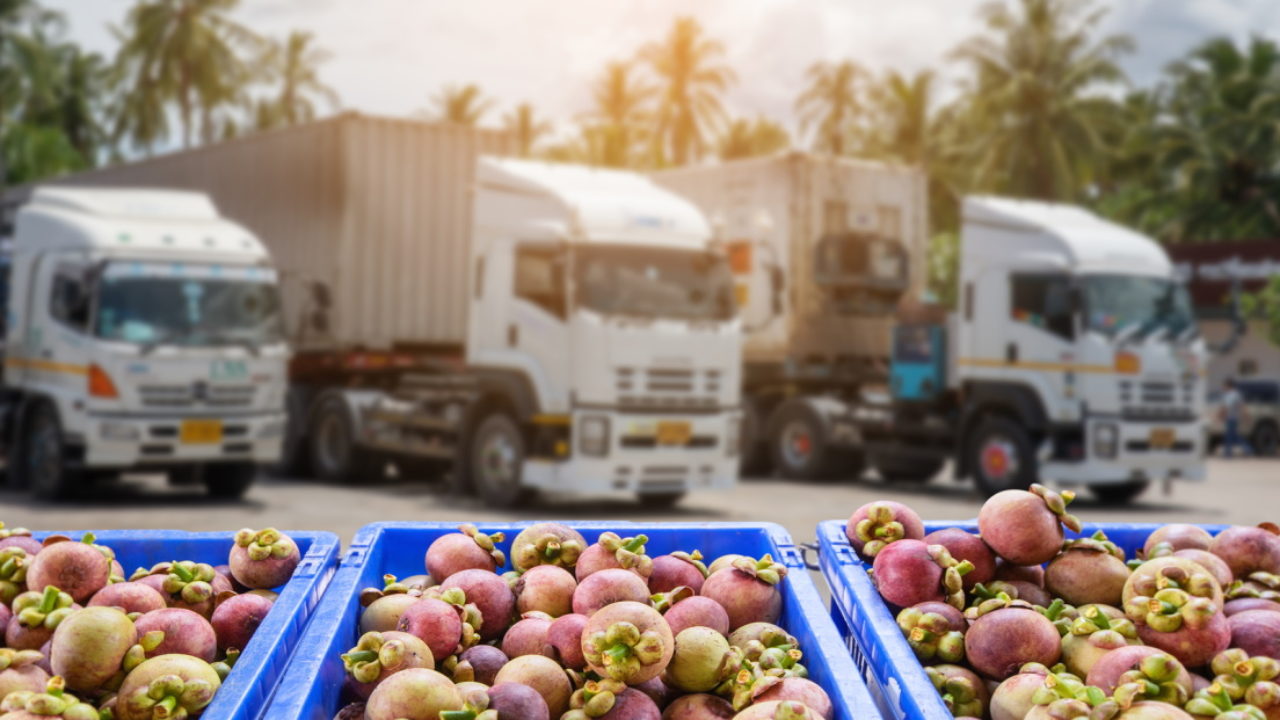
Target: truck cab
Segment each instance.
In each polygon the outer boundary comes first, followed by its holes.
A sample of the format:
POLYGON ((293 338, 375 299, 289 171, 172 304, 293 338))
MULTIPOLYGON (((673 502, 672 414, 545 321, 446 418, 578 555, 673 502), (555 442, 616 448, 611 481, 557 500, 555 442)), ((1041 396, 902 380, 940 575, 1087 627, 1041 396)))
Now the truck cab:
POLYGON ((276 271, 264 246, 247 230, 219 216, 209 197, 196 192, 50 187, 39 187, 16 215, 6 306, 3 390, 9 480, 47 499, 64 495, 86 476, 132 470, 170 471, 172 479, 201 481, 213 496, 239 496, 251 483, 258 465, 278 461, 284 428, 283 393, 288 352, 282 333, 276 271))
POLYGON ((634 173, 483 157, 477 170, 467 364, 494 393, 476 406, 467 461, 471 482, 482 495, 502 502, 527 489, 584 492, 630 492, 653 504, 671 504, 689 490, 732 487, 737 476, 741 343, 732 279, 725 257, 713 247, 711 228, 693 205, 634 173))
POLYGON ((1066 484, 1086 484, 1103 499, 1127 499, 1155 480, 1204 478, 1202 421, 1207 345, 1199 335, 1189 297, 1165 251, 1153 240, 1077 207, 988 197, 965 199, 960 267, 960 308, 953 322, 949 385, 959 397, 959 465, 988 493, 1029 484, 1042 476, 1066 484))

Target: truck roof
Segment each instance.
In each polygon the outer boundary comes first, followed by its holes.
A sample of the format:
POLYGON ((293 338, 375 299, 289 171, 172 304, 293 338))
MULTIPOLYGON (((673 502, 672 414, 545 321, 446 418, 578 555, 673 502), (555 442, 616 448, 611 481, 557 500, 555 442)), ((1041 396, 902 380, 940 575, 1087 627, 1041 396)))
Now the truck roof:
POLYGON ((963 206, 964 252, 1011 257, 1009 243, 1013 239, 1020 242, 1019 250, 1042 255, 1056 255, 1074 269, 1084 272, 1122 272, 1169 276, 1173 267, 1163 248, 1154 240, 1129 228, 1109 221, 1084 208, 1074 205, 986 196, 965 197, 963 206))
POLYGON ((695 205, 638 173, 572 164, 554 163, 491 157, 481 157, 476 178, 480 190, 540 196, 559 208, 564 215, 559 218, 524 217, 519 220, 531 222, 560 220, 568 222, 572 240, 591 242, 642 242, 648 244, 697 248, 703 247, 712 235, 709 223, 695 205), (572 233, 575 225, 580 234, 572 233))
POLYGON ((131 189, 61 186, 36 187, 29 200, 19 211, 14 236, 15 248, 32 242, 47 247, 135 250, 163 254, 182 253, 221 257, 235 256, 244 262, 267 258, 267 252, 258 239, 241 226, 222 217, 206 193, 161 189, 131 189))

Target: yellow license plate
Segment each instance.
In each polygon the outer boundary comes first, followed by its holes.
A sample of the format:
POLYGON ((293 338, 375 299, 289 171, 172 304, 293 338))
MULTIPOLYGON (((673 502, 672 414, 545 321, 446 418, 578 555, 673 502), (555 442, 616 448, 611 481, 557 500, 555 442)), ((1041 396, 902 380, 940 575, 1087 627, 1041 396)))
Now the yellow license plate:
POLYGON ((1150 431, 1149 436, 1149 444, 1152 449, 1168 449, 1172 447, 1176 440, 1175 431, 1171 428, 1155 428, 1150 431))
POLYGON ((692 433, 691 422, 664 421, 658 423, 656 435, 658 445, 686 445, 690 441, 692 433))
POLYGON ((182 422, 180 430, 180 441, 185 444, 210 444, 221 443, 223 436, 223 429, 221 421, 213 420, 187 420, 182 422))

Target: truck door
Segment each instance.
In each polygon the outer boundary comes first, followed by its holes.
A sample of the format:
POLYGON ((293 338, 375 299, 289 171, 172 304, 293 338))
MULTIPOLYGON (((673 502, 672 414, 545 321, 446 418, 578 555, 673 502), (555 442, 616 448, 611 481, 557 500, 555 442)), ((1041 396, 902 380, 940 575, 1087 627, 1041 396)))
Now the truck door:
POLYGON ((1068 387, 1073 393, 1078 369, 1074 354, 1075 320, 1072 304, 1071 278, 1066 273, 1038 271, 1015 271, 1009 275, 1009 302, 1006 312, 1007 322, 1000 323, 1005 336, 996 348, 1010 367, 1025 383, 1038 389, 1046 412, 1052 419, 1064 419, 1068 387))
POLYGON ((81 397, 84 392, 87 368, 85 348, 89 327, 91 301, 89 287, 90 264, 87 257, 79 254, 45 253, 33 265, 35 271, 25 308, 27 315, 21 347, 13 351, 9 369, 15 371, 11 377, 20 384, 54 396, 81 397))

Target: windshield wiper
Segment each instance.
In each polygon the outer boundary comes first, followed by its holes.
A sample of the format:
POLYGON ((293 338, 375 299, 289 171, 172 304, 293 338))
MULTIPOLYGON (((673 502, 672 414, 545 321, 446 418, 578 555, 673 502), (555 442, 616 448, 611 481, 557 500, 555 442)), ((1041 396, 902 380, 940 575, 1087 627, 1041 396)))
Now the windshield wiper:
POLYGON ((228 345, 236 345, 244 348, 255 357, 259 355, 261 349, 259 344, 248 338, 240 337, 226 333, 212 333, 207 335, 208 340, 214 343, 228 345))
POLYGON ((157 335, 152 339, 140 344, 139 351, 139 356, 145 356, 151 353, 161 345, 169 343, 178 338, 178 334, 171 331, 167 331, 157 335))

